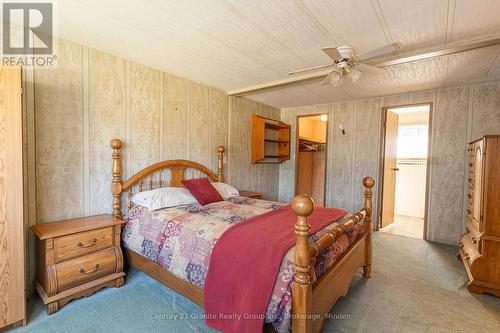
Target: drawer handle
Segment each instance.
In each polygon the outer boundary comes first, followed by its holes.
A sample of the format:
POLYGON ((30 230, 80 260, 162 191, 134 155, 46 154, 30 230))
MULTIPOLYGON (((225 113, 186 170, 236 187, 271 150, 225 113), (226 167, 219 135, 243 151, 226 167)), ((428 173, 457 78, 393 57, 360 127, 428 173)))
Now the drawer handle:
POLYGON ((472 237, 472 243, 476 244, 477 243, 477 239, 474 237, 472 237))
POLYGON ((469 167, 472 167, 473 165, 473 163, 469 163, 469 167))
POLYGON ((95 272, 98 271, 99 267, 100 267, 99 264, 96 264, 94 268, 88 271, 86 271, 82 268, 80 268, 79 272, 82 274, 90 274, 95 272))
POLYGON ((471 214, 471 210, 469 209, 467 209, 467 214, 471 215, 469 214, 471 214))
POLYGON ((77 244, 78 247, 83 248, 87 248, 95 245, 97 241, 97 240, 98 239, 94 238, 92 239, 90 244, 85 245, 81 242, 79 241, 77 244))
POLYGON ((468 227, 466 227, 466 233, 469 233, 470 231, 468 227))
POLYGON ((472 183, 472 178, 468 178, 468 182, 471 183, 472 183))
POLYGON ((468 194, 468 198, 471 199, 472 197, 472 195, 470 194, 468 194))

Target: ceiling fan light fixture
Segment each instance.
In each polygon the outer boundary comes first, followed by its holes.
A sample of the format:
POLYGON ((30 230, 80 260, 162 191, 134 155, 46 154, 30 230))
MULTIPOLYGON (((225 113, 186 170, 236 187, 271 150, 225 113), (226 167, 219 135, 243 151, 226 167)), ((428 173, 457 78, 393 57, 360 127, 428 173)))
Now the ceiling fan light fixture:
POLYGON ((341 87, 342 85, 342 78, 337 79, 339 80, 333 81, 329 84, 333 86, 336 87, 341 87))
POLYGON ((352 58, 353 54, 353 50, 352 46, 346 45, 347 46, 343 46, 337 47, 337 51, 339 52, 343 59, 348 59, 352 58))
POLYGON ((334 70, 329 73, 321 83, 321 86, 332 85, 337 87, 341 85, 342 76, 342 72, 337 70, 334 70))
POLYGON ((353 82, 356 82, 359 78, 361 76, 362 72, 352 67, 349 73, 350 77, 353 82))
POLYGON ((339 87, 342 86, 342 77, 343 72, 342 71, 338 72, 337 71, 333 72, 336 73, 331 76, 331 80, 330 84, 335 87, 339 87))

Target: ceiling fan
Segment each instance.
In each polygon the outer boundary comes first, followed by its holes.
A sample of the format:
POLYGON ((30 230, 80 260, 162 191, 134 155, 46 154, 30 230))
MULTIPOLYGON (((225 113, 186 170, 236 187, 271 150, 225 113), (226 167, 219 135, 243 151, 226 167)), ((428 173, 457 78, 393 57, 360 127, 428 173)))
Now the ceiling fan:
POLYGON ((347 76, 354 82, 356 82, 364 71, 376 74, 382 74, 385 70, 379 67, 373 66, 362 62, 391 53, 398 51, 403 47, 400 43, 393 43, 382 47, 369 51, 358 54, 355 54, 352 46, 328 47, 320 49, 327 54, 333 61, 331 64, 313 67, 299 70, 288 73, 290 75, 303 74, 323 70, 328 68, 332 69, 321 83, 321 86, 330 85, 337 87, 341 87, 343 78, 347 76))
MULTIPOLYGON (((453 42, 442 45, 436 45, 428 48, 416 50, 415 49, 400 53, 396 55, 390 54, 402 48, 401 44, 395 43, 398 46, 391 44, 375 50, 356 55, 351 46, 346 46, 349 51, 346 55, 345 61, 350 62, 351 66, 361 72, 368 72, 366 65, 380 69, 386 67, 421 61, 428 59, 447 56, 498 45, 500 45, 500 34, 496 33, 491 35, 460 41, 453 42)), ((333 62, 327 65, 314 67, 309 69, 291 72, 291 77, 228 91, 228 96, 243 96, 270 91, 296 85, 306 84, 322 80, 330 73, 327 69, 335 70, 340 76, 338 63, 345 59, 338 48, 332 47, 322 49, 332 58, 333 62), (292 75, 301 73, 305 75, 292 75)), ((340 85, 339 79, 336 74, 332 74, 332 83, 340 85)), ((346 72, 342 71, 342 77, 346 77, 346 72)))

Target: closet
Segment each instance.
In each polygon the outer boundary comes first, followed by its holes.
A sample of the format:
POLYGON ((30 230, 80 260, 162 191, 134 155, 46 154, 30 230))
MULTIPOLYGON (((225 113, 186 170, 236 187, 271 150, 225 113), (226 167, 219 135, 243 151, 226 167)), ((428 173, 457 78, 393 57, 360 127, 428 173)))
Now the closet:
POLYGON ((9 326, 19 324, 25 324, 26 317, 25 312, 25 226, 23 214, 23 127, 22 104, 22 73, 20 67, 12 67, 0 65, 0 331, 9 326))
POLYGON ((297 122, 298 126, 296 174, 296 194, 306 194, 312 197, 316 205, 321 206, 325 204, 326 151, 327 141, 327 114, 322 115, 308 116, 299 116, 297 122))

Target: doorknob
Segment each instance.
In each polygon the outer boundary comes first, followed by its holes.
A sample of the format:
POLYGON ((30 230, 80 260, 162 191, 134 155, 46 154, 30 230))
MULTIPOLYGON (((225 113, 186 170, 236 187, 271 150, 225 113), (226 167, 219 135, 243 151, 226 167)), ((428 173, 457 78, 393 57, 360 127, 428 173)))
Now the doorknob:
POLYGON ((399 168, 391 168, 392 171, 399 171, 399 168))

